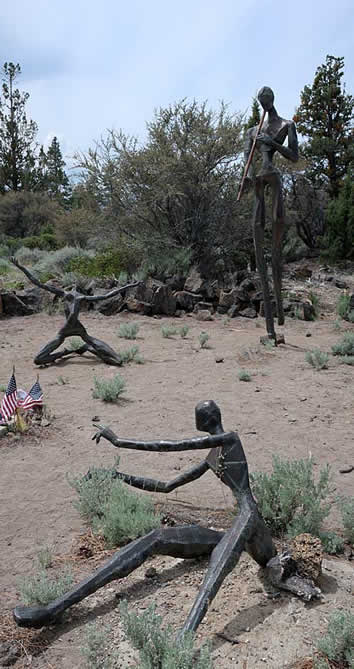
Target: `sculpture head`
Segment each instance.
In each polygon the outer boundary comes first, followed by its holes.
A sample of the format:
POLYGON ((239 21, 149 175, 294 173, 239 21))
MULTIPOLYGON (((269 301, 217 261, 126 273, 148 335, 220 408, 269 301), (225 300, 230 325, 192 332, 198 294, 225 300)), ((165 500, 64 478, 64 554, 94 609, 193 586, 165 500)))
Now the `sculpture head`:
POLYGON ((263 86, 258 93, 258 99, 260 103, 264 110, 268 111, 273 108, 274 102, 274 94, 271 88, 266 86, 263 86))
POLYGON ((214 401, 210 400, 210 401, 199 402, 196 406, 195 410, 196 426, 199 431, 209 432, 211 434, 222 431, 221 413, 219 408, 214 401))

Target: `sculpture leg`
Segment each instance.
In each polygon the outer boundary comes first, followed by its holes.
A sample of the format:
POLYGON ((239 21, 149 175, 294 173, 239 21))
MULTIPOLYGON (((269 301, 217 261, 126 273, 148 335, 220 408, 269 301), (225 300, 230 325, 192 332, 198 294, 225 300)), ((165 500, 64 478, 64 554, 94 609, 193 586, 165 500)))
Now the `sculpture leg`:
POLYGON ((272 309, 267 272, 267 267, 264 254, 264 238, 265 218, 264 183, 262 177, 257 177, 255 185, 255 203, 253 225, 253 232, 257 266, 262 286, 267 334, 276 341, 276 336, 274 328, 274 321, 272 309))
POLYGON ((250 538, 253 532, 253 524, 254 512, 248 505, 241 509, 232 526, 225 534, 212 553, 208 570, 198 595, 187 619, 180 633, 181 637, 186 631, 195 631, 206 613, 211 602, 217 593, 224 579, 237 564, 248 539, 250 538))
POLYGON ((59 333, 54 340, 53 340, 41 349, 34 359, 34 363, 37 365, 42 365, 54 363, 56 359, 58 359, 68 354, 68 351, 61 351, 55 354, 51 353, 56 349, 62 344, 65 339, 65 336, 59 333))
POLYGON ((94 354, 106 363, 110 365, 121 366, 122 362, 121 357, 107 344, 100 340, 90 336, 86 331, 85 334, 81 335, 85 342, 87 346, 88 351, 94 354))
POLYGON ((284 325, 284 315, 281 291, 282 283, 282 246, 284 227, 285 223, 284 216, 284 208, 281 179, 278 175, 274 175, 274 181, 272 181, 272 195, 273 199, 272 214, 273 225, 272 228, 272 268, 274 291, 276 301, 277 309, 278 325, 284 325))
POLYGON ((115 580, 125 577, 142 564, 148 557, 156 554, 182 558, 194 558, 209 555, 223 536, 223 533, 198 526, 184 526, 180 527, 154 530, 144 537, 135 540, 120 550, 101 568, 92 575, 84 580, 67 593, 45 606, 16 607, 14 611, 14 619, 19 626, 30 627, 40 627, 49 625, 55 622, 66 609, 79 602, 105 585, 115 580))

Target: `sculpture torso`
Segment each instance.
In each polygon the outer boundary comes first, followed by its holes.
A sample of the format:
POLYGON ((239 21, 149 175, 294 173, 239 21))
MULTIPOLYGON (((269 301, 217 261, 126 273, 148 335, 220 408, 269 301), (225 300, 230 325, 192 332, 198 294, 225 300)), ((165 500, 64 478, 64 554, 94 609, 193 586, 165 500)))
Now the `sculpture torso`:
MULTIPOLYGON (((288 135, 289 127, 294 123, 278 116, 269 121, 269 119, 265 122, 261 130, 262 134, 267 135, 279 144, 283 145, 288 135)), ((270 173, 278 172, 277 168, 273 165, 272 159, 277 150, 264 144, 263 144, 259 145, 256 145, 256 151, 262 153, 262 164, 260 174, 263 175, 270 173)), ((250 135, 253 140, 257 130, 257 126, 250 129, 250 135)))
POLYGON ((229 443, 225 444, 221 447, 212 448, 207 457, 206 461, 209 467, 223 483, 229 487, 235 496, 246 492, 250 490, 248 472, 248 466, 241 442, 236 432, 230 433, 229 443))

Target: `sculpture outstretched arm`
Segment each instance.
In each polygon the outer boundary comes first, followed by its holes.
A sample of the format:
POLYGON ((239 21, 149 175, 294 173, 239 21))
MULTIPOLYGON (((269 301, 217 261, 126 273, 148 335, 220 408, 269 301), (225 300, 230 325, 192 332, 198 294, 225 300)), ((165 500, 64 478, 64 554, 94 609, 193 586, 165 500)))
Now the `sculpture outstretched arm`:
MULTIPOLYGON (((196 480, 202 476, 209 468, 208 463, 204 461, 194 466, 174 479, 168 482, 142 477, 132 475, 116 470, 112 472, 112 477, 115 479, 119 479, 131 486, 146 491, 162 493, 169 493, 181 486, 196 480)), ((85 476, 90 479, 90 470, 85 476)))
POLYGON ((114 297, 116 295, 130 288, 132 288, 138 286, 140 282, 133 282, 135 283, 127 284, 122 287, 114 289, 111 291, 103 295, 85 296, 80 297, 80 299, 85 300, 85 302, 96 302, 114 297))
POLYGON ((20 264, 15 257, 11 257, 10 261, 19 269, 24 273, 33 284, 50 292, 60 297, 65 297, 65 291, 56 287, 45 284, 41 282, 25 267, 20 264))
POLYGON ((91 438, 99 444, 101 437, 105 437, 114 447, 153 452, 169 452, 202 449, 208 449, 233 443, 234 437, 234 433, 225 433, 202 437, 197 437, 189 439, 177 440, 141 441, 136 440, 122 439, 116 436, 114 432, 110 429, 99 425, 95 425, 98 429, 97 433, 91 438))

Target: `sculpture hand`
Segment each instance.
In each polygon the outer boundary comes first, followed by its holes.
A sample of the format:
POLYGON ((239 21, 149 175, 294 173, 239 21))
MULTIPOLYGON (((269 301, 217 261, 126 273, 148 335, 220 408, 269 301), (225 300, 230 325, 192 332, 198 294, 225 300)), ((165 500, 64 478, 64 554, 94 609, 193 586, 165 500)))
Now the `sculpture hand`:
POLYGON ((262 133, 258 135, 257 139, 257 143, 265 145, 269 147, 269 148, 273 148, 275 144, 274 140, 268 135, 264 133, 262 133))
POLYGON ((94 427, 98 429, 98 430, 92 438, 92 440, 96 441, 96 444, 99 444, 101 437, 103 437, 110 441, 116 438, 116 435, 110 429, 100 425, 95 425, 94 423, 94 427))

